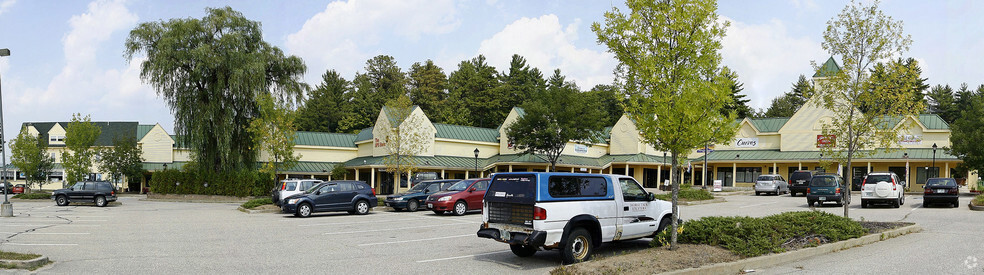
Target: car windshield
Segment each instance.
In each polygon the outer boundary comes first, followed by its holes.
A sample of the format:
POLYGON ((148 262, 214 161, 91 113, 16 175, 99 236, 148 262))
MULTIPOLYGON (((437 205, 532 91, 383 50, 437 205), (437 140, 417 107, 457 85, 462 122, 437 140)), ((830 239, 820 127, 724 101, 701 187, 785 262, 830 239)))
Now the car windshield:
POLYGON ((757 180, 758 181, 770 181, 774 180, 774 177, 772 176, 759 176, 757 180))
POLYGON ((932 178, 927 181, 926 186, 929 187, 950 187, 955 186, 957 185, 955 180, 951 178, 932 178))
POLYGON ((892 179, 890 175, 869 175, 865 181, 865 183, 872 183, 885 182, 892 183, 892 179))
POLYGON ((423 183, 419 183, 412 187, 408 192, 410 193, 414 193, 423 192, 425 188, 431 184, 433 183, 425 182, 421 182, 423 183))
POLYGON ((837 183, 835 178, 830 176, 826 176, 822 177, 814 177, 811 182, 809 186, 822 187, 833 187, 837 186, 837 183))
POLYGON ((315 187, 310 188, 303 193, 307 194, 310 194, 315 192, 321 188, 325 183, 320 183, 314 186, 315 187))
POLYGON ((462 180, 453 185, 449 188, 446 190, 451 191, 463 191, 467 189, 474 181, 475 180, 462 180))

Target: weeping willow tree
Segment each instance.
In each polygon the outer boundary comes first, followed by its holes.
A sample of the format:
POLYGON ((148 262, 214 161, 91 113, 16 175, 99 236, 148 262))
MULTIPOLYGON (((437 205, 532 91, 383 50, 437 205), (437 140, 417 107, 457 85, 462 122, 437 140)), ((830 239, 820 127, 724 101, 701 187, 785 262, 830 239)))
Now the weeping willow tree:
POLYGON ((193 157, 203 170, 226 171, 255 168, 257 149, 253 136, 248 130, 248 125, 260 115, 258 95, 268 94, 292 105, 301 98, 308 86, 300 81, 307 67, 299 57, 286 55, 278 48, 263 41, 259 22, 248 20, 238 11, 226 8, 208 8, 204 18, 184 18, 142 23, 131 31, 125 43, 125 57, 131 61, 138 52, 147 56, 135 58, 141 60, 141 79, 155 88, 159 96, 163 97, 175 117, 175 131, 194 152, 193 157))

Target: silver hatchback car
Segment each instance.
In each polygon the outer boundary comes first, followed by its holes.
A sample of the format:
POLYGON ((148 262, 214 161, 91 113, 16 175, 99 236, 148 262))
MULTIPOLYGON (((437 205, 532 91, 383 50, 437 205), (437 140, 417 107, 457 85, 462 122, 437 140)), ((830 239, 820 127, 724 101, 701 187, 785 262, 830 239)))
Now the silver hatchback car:
POLYGON ((777 196, 784 193, 789 193, 789 187, 787 182, 781 175, 775 174, 767 174, 765 175, 761 175, 757 178, 756 183, 754 187, 755 191, 755 195, 759 195, 763 193, 775 193, 777 196))

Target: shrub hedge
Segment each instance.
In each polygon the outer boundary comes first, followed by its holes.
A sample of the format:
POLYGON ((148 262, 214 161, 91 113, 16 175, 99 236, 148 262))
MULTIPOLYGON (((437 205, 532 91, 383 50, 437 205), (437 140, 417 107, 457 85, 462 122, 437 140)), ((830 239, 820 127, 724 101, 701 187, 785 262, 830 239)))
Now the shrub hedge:
POLYGON ((158 171, 154 173, 150 182, 151 192, 165 194, 184 194, 217 195, 243 197, 268 195, 274 184, 271 174, 254 171, 218 172, 201 171, 197 170, 170 170, 158 171))
POLYGON ((273 204, 272 199, 273 198, 267 197, 263 198, 253 199, 242 204, 241 207, 245 208, 246 209, 252 209, 254 208, 262 205, 273 204))
POLYGON ((22 199, 51 199, 51 192, 43 192, 39 191, 38 192, 24 193, 15 195, 11 198, 22 199))
POLYGON ((977 196, 972 199, 972 204, 976 206, 984 206, 984 194, 982 194, 977 196))
MULTIPOLYGON (((772 253, 778 253, 785 252, 781 245, 793 238, 813 236, 824 236, 832 242, 859 237, 867 233, 867 229, 863 228, 860 223, 853 220, 829 213, 816 211, 785 212, 783 213, 760 218, 744 217, 705 217, 698 220, 686 221, 678 232, 678 243, 703 244, 720 246, 742 256, 751 257, 772 253)), ((656 236, 650 244, 654 246, 666 245, 669 238, 669 229, 656 236)))
MULTIPOLYGON (((711 193, 704 189, 686 188, 681 187, 678 197, 680 199, 694 201, 715 199, 711 193)), ((667 193, 665 194, 661 194, 654 196, 658 199, 668 201, 672 200, 672 193, 667 193)))

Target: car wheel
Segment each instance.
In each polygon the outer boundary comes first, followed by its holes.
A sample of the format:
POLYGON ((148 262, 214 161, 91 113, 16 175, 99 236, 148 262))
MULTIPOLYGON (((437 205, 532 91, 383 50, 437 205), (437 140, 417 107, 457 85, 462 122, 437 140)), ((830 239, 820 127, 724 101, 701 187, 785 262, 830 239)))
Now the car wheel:
POLYGON ((775 195, 778 196, 780 195, 780 189, 777 187, 775 190, 775 195))
POLYGON ((657 234, 665 230, 671 226, 672 219, 668 216, 661 218, 661 220, 658 229, 653 235, 655 236, 657 234))
POLYGON ((810 207, 814 207, 814 202, 812 201, 808 201, 808 206, 810 207))
POLYGON ((364 200, 358 200, 360 201, 356 202, 355 208, 356 214, 363 215, 368 214, 369 210, 369 203, 364 200))
POLYGON ((562 245, 561 254, 563 260, 563 264, 572 264, 589 260, 592 252, 591 236, 584 228, 575 228, 565 239, 562 245))
POLYGON ((868 207, 868 203, 864 200, 862 200, 861 203, 861 208, 866 208, 868 207))
POLYGON ((532 246, 526 245, 510 245, 511 250, 516 256, 521 257, 528 257, 533 256, 536 252, 536 248, 532 246))
POLYGON ((57 197, 56 198, 56 204, 59 206, 66 206, 70 203, 69 202, 66 196, 62 195, 61 195, 57 197))
POLYGON ((899 204, 902 205, 904 205, 905 199, 905 198, 904 194, 900 194, 900 199, 898 200, 900 200, 899 204))
POLYGON ((312 211, 311 205, 308 203, 303 203, 298 206, 295 215, 296 216, 304 218, 308 217, 311 215, 312 211))
POLYGON ((434 214, 438 215, 442 215, 446 212, 444 211, 435 211, 437 210, 433 211, 434 213, 434 214))
POLYGON ((418 210, 419 206, 419 202, 415 199, 413 199, 408 202, 406 210, 410 212, 414 212, 418 210))
POLYGON ((457 216, 461 216, 466 214, 467 210, 467 204, 463 201, 459 201, 455 203, 452 213, 457 216))
POLYGON ((895 199, 892 203, 892 206, 895 208, 899 208, 901 204, 901 198, 900 198, 896 200, 895 199))
POLYGON ((107 204, 106 198, 102 196, 98 196, 95 198, 95 202, 96 206, 101 207, 105 207, 107 204))
POLYGON ((757 191, 756 191, 755 194, 757 196, 758 196, 762 193, 757 191))
POLYGON ((958 201, 954 201, 952 204, 953 208, 955 208, 959 207, 959 203, 958 201))

